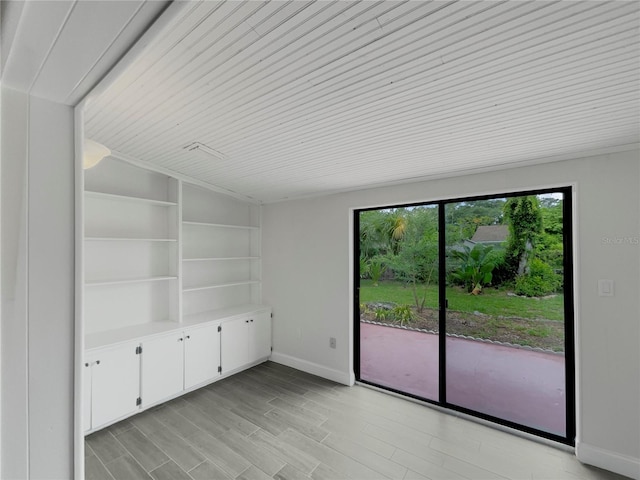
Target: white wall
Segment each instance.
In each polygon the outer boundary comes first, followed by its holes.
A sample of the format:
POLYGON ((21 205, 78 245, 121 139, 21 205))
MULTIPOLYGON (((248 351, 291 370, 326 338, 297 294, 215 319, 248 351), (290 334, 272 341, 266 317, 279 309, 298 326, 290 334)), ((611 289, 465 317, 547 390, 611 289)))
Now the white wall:
POLYGON ((72 108, 3 88, 2 97, 2 354, 2 478, 67 479, 73 477, 74 267, 74 124, 72 108))
POLYGON ((640 321, 640 245, 640 164, 638 151, 633 151, 403 185, 359 191, 319 198, 271 204, 264 207, 263 248, 263 300, 274 308, 273 336, 274 360, 346 383, 352 379, 351 230, 351 209, 356 208, 575 184, 577 237, 576 260, 576 313, 578 377, 578 426, 577 453, 581 460, 631 476, 640 476, 640 321), (597 280, 603 278, 615 280, 615 297, 597 296, 597 280), (329 336, 337 337, 337 350, 329 349, 329 336))
POLYGON ((2 393, 1 429, 3 439, 12 439, 2 443, 2 468, 0 478, 28 478, 28 436, 27 407, 28 395, 27 372, 26 279, 26 179, 28 134, 28 95, 2 88, 2 143, 0 173, 2 182, 0 199, 2 234, 0 259, 2 282, 2 316, 1 333, 2 373, 1 377, 2 393))

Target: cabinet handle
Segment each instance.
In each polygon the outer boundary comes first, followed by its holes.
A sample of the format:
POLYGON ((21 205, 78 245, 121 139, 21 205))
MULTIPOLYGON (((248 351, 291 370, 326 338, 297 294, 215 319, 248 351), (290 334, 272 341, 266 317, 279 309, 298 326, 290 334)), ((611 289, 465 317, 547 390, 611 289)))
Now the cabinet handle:
POLYGON ((251 318, 250 322, 254 322, 253 318, 252 320, 251 318))
POLYGON ((89 363, 85 363, 85 367, 89 367, 91 365, 89 363))
POLYGON ((177 340, 180 341, 180 342, 184 340, 182 337, 177 340))
POLYGON ((249 320, 245 320, 245 323, 249 323, 249 320))
POLYGON ((190 335, 188 335, 187 334, 186 339, 190 339, 190 335))
POLYGON ((100 360, 98 360, 95 362, 98 366, 100 364, 100 360))

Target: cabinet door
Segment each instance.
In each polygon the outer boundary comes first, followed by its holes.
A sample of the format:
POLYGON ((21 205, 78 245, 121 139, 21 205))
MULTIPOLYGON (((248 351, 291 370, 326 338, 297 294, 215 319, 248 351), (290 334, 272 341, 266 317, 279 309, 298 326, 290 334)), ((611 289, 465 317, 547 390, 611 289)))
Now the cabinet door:
POLYGON ((262 313, 252 316, 249 325, 250 325, 249 338, 249 362, 254 362, 258 360, 266 358, 271 355, 271 320, 270 313, 262 313))
POLYGON ((91 395, 91 428, 96 428, 138 410, 137 399, 139 395, 140 363, 139 357, 136 353, 137 344, 125 344, 119 346, 93 352, 91 363, 91 384, 92 388, 91 395))
POLYGON ((205 382, 212 379, 220 374, 218 368, 220 365, 220 333, 218 330, 218 325, 210 325, 205 327, 195 328, 185 331, 184 376, 184 387, 186 389, 205 382))
POLYGON ((248 344, 249 318, 243 318, 227 322, 222 325, 221 340, 221 353, 222 373, 228 373, 248 363, 248 344))
POLYGON ((145 407, 163 400, 178 393, 183 390, 184 338, 182 333, 176 333, 146 340, 142 343, 142 358, 141 389, 142 405, 145 407))

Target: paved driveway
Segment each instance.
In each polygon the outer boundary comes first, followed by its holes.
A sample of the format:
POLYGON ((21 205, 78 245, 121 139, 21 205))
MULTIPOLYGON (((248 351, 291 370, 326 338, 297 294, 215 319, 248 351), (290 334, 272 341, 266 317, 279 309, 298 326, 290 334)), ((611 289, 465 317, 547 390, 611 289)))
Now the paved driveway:
MULTIPOLYGON (((562 436, 565 436, 565 393, 564 356, 556 354, 539 352, 470 340, 447 337, 447 402, 562 436)), ((361 378, 385 386, 433 400, 438 398, 438 335, 364 323, 361 323, 361 378)))

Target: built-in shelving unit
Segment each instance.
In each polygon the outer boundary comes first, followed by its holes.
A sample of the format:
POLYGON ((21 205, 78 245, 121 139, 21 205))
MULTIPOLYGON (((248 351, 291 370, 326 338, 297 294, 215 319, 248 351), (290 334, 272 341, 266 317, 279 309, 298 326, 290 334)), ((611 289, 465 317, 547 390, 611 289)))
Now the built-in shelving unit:
POLYGON ((261 295, 260 260, 260 213, 259 206, 240 201, 196 186, 184 184, 182 195, 182 231, 183 315, 215 316, 217 311, 236 306, 259 304, 261 295))
POLYGON ((260 208, 256 205, 115 159, 109 158, 85 172, 84 221, 85 332, 93 345, 107 344, 115 338, 126 340, 148 332, 164 331, 180 325, 187 318, 192 325, 196 317, 200 322, 220 318, 219 312, 253 312, 261 303, 260 208))
POLYGON ((261 304, 260 207, 162 174, 113 159, 107 159, 85 173, 83 262, 84 270, 83 314, 85 354, 83 360, 83 423, 85 432, 92 432, 157 404, 266 360, 271 353, 271 310, 261 304))
POLYGON ((138 326, 143 329, 159 322, 179 322, 180 315, 178 298, 180 293, 179 280, 179 180, 136 167, 114 159, 107 159, 92 169, 85 170, 84 227, 84 261, 85 295, 84 308, 85 332, 91 335, 138 326))

